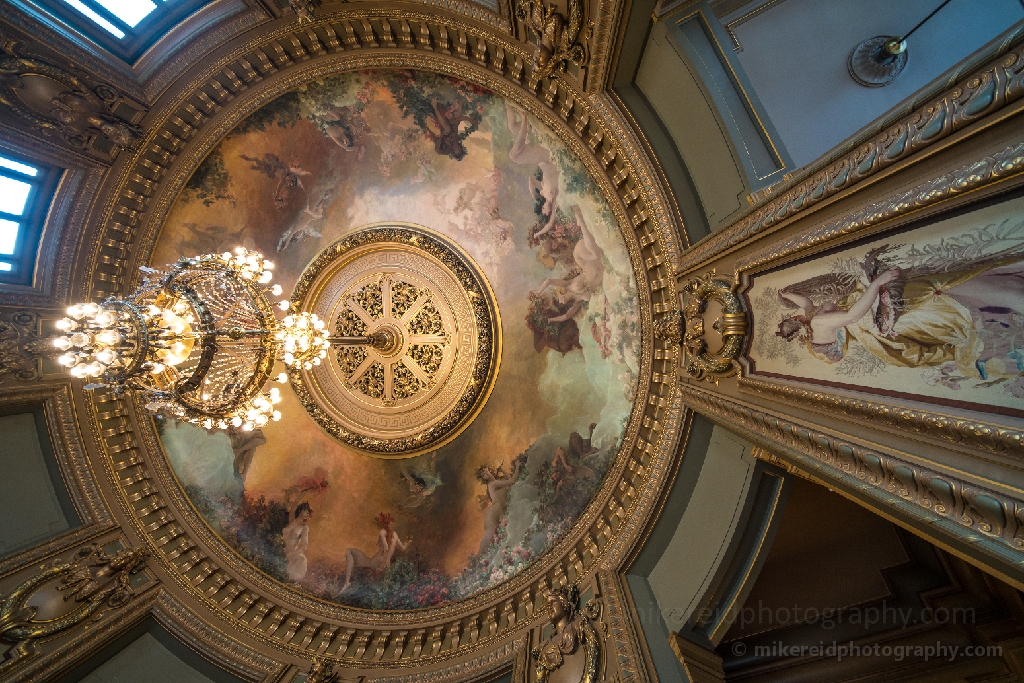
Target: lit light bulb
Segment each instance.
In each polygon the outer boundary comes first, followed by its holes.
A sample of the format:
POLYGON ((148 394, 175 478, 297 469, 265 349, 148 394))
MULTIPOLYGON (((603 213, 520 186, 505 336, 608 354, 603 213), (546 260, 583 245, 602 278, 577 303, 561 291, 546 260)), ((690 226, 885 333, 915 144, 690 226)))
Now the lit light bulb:
POLYGON ((290 306, 290 301, 288 300, 282 300, 278 303, 278 308, 279 306, 280 310, 285 311, 289 310, 290 306))
POLYGON ((290 328, 295 324, 295 320, 293 316, 289 315, 282 319, 282 325, 286 328, 290 328))
POLYGON ((310 362, 315 366, 319 366, 321 363, 321 358, 317 357, 316 357, 310 362))
POLYGON ((83 315, 83 311, 80 305, 76 304, 68 308, 66 312, 70 316, 76 318, 81 318, 83 315))
POLYGON ((322 359, 326 358, 327 354, 327 350, 321 350, 318 354, 318 358, 322 359))
POLYGON ((269 419, 266 415, 260 415, 253 420, 257 427, 262 427, 268 423, 269 419))
POLYGON ((246 254, 246 249, 243 247, 239 246, 234 249, 235 254, 242 255, 246 254))
POLYGON ((287 365, 291 365, 294 361, 294 354, 286 352, 282 358, 283 362, 287 365))
POLYGON ((236 416, 231 418, 231 425, 236 428, 241 426, 242 424, 242 420, 240 417, 236 416))
POLYGON ((264 270, 258 279, 258 283, 265 284, 271 281, 273 276, 271 272, 264 270))
POLYGON ((294 352, 296 347, 296 343, 294 339, 290 337, 285 339, 283 347, 285 351, 290 352, 294 352))
POLYGON ((121 335, 115 330, 105 330, 96 335, 96 340, 109 346, 114 346, 119 344, 121 340, 121 335))
POLYGON ((299 316, 295 322, 295 326, 300 329, 304 329, 308 326, 309 322, 308 318, 305 316, 299 316))
POLYGON ((274 268, 274 263, 268 260, 264 260, 263 263, 263 268, 266 270, 273 270, 274 268))
POLYGON ((94 358, 101 363, 105 365, 109 365, 115 360, 116 356, 112 350, 108 349, 104 349, 94 354, 94 358))
POLYGON ((270 290, 272 295, 276 296, 280 296, 283 291, 281 285, 275 283, 270 290))
POLYGON ((53 346, 60 350, 66 350, 71 347, 71 343, 68 338, 64 336, 60 336, 53 339, 53 346))
POLYGON ((70 368, 69 373, 73 376, 77 378, 81 378, 85 376, 87 372, 87 367, 85 363, 80 363, 70 368))
POLYGON ((74 365, 77 361, 77 355, 70 353, 62 355, 58 358, 58 362, 60 365, 69 367, 74 365))
POLYGON ((275 410, 272 414, 272 418, 275 422, 280 420, 282 415, 280 411, 275 410))
POLYGON ((93 316, 100 312, 100 308, 97 304, 93 303, 88 303, 84 304, 81 304, 81 309, 84 315, 89 316, 93 316))
POLYGON ((54 323, 55 328, 61 330, 69 330, 73 329, 77 327, 77 323, 68 318, 62 318, 54 323))
POLYGON ((232 257, 231 252, 226 251, 221 254, 221 259, 225 260, 226 261, 230 261, 232 257))
POLYGON ((206 429, 210 429, 213 427, 213 423, 212 419, 208 418, 202 422, 202 426, 206 429))
POLYGON ((253 428, 253 423, 247 421, 243 423, 241 427, 242 431, 251 431, 253 428))
POLYGON ((161 363, 153 363, 151 370, 151 374, 155 375, 159 374, 165 370, 165 366, 161 363))
POLYGON ((86 345, 92 342, 92 338, 89 334, 82 332, 78 332, 70 336, 70 341, 73 345, 81 347, 86 345))
POLYGON ((303 363, 303 369, 308 370, 309 370, 313 367, 311 362, 308 361, 303 363))
POLYGON ((322 348, 326 349, 330 347, 330 343, 328 339, 323 339, 322 348))
POLYGON ((94 323, 102 327, 108 327, 116 321, 116 317, 113 313, 104 310, 99 312, 94 318, 94 323))
POLYGON ((287 373, 283 372, 277 376, 276 381, 280 383, 285 383, 288 381, 288 377, 287 373))

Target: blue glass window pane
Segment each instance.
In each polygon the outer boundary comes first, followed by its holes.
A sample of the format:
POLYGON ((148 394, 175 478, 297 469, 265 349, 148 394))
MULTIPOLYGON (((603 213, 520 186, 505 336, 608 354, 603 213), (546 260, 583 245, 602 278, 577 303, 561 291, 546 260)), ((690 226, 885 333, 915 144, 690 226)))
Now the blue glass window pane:
POLYGON ((78 0, 64 0, 77 10, 92 20, 97 24, 118 38, 125 38, 125 33, 87 6, 78 0))
POLYGON ((13 160, 2 156, 0 156, 0 167, 6 168, 15 171, 19 172, 32 177, 36 176, 38 172, 36 168, 13 160))
POLYGON ((129 26, 134 28, 140 21, 156 9, 156 5, 150 0, 96 0, 101 6, 123 21, 129 26))
POLYGON ((4 176, 0 176, 0 211, 15 215, 20 215, 23 213, 31 187, 29 183, 4 176))
POLYGON ((13 255, 19 228, 19 224, 10 220, 0 219, 0 254, 4 254, 13 255))

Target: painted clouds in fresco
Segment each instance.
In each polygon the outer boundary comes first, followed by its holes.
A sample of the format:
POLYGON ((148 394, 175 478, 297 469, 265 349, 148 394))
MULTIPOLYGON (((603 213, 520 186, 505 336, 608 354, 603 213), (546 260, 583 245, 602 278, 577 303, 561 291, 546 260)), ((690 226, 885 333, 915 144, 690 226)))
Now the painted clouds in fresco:
POLYGON ((495 388, 484 410, 463 434, 440 450, 402 461, 377 460, 351 451, 322 432, 287 390, 281 407, 285 419, 256 433, 209 434, 189 425, 158 422, 168 459, 198 510, 227 543, 264 571, 309 593, 344 604, 369 608, 412 609, 472 595, 519 572, 564 534, 594 496, 618 448, 632 405, 638 362, 638 304, 627 251, 609 209, 585 171, 553 133, 492 92, 425 72, 377 72, 336 76, 281 96, 242 122, 200 165, 175 204, 155 249, 153 264, 170 263, 181 255, 219 251, 241 245, 262 251, 276 262, 275 279, 288 291, 317 251, 347 233, 371 223, 394 221, 417 223, 450 236, 477 261, 493 287, 502 317, 503 355, 495 388))

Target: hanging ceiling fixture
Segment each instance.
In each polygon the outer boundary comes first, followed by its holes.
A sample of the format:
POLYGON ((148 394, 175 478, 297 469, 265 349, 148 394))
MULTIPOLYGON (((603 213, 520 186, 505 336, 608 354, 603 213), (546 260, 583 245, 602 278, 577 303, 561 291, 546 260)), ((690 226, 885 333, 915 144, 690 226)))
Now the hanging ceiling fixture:
POLYGON ((944 1, 908 32, 902 36, 878 36, 864 40, 856 46, 849 56, 847 64, 850 76, 858 83, 867 87, 880 87, 892 83, 906 67, 908 60, 906 40, 952 0, 942 0, 944 1))
MULTIPOLYGON (((212 254, 180 259, 165 271, 146 268, 144 283, 126 298, 72 305, 57 326, 64 333, 52 342, 63 353, 58 360, 73 377, 94 380, 86 388, 108 387, 119 393, 130 388, 146 395, 148 410, 210 428, 254 429, 281 417, 274 406, 281 400, 278 388, 266 388, 278 360, 295 369, 310 369, 321 363, 331 342, 324 322, 315 314, 301 313, 277 319, 268 295, 280 296, 281 285, 270 286, 273 265, 257 252, 238 247, 234 253, 212 254)), ((373 345, 385 341, 363 338, 336 338, 340 343, 373 345)), ((292 304, 285 298, 277 306, 286 313, 292 304)), ((276 381, 287 382, 287 373, 279 373, 276 381)))

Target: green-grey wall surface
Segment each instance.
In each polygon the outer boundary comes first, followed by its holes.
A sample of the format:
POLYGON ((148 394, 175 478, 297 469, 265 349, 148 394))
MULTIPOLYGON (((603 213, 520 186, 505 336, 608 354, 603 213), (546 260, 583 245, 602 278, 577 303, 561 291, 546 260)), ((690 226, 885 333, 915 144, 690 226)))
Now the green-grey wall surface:
POLYGON ((635 83, 652 107, 671 137, 690 174, 711 230, 722 227, 747 206, 746 196, 752 191, 745 179, 745 173, 729 140, 728 134, 713 102, 670 35, 668 22, 659 22, 651 28, 645 51, 635 78, 635 83))
POLYGON ((45 429, 45 422, 39 412, 21 412, 0 416, 0 487, 0 557, 39 543, 77 525, 79 521, 70 503, 47 437, 40 438, 40 431, 45 429))
POLYGON ((83 678, 80 683, 213 683, 210 679, 194 669, 173 654, 150 633, 144 634, 83 678))

